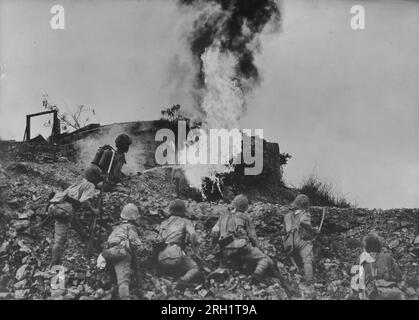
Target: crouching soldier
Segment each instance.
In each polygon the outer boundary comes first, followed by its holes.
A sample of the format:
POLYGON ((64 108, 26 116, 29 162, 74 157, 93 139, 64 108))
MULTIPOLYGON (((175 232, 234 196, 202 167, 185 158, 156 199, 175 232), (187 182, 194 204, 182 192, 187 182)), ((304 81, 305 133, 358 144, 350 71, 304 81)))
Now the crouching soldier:
POLYGON ((138 208, 133 204, 126 204, 123 208, 120 215, 122 221, 113 230, 104 246, 102 253, 101 253, 107 263, 111 264, 115 271, 118 288, 119 296, 121 300, 130 300, 130 285, 133 274, 137 280, 137 282, 140 281, 140 271, 137 267, 137 252, 142 248, 142 243, 138 235, 136 228, 136 222, 140 217, 138 208))
POLYGON ((284 215, 284 228, 283 233, 284 235, 283 240, 285 252, 290 258, 294 265, 295 263, 294 257, 297 256, 301 259, 304 267, 304 275, 307 285, 311 285, 313 281, 313 263, 314 259, 313 248, 313 240, 316 230, 311 224, 311 216, 309 211, 310 203, 309 198, 305 195, 301 194, 296 197, 292 204, 293 209, 284 215))
POLYGON ((198 255, 199 244, 199 240, 192 223, 186 216, 187 211, 185 204, 182 200, 177 199, 171 202, 169 206, 170 217, 161 223, 159 230, 160 251, 157 256, 159 269, 164 273, 174 275, 182 275, 176 284, 179 289, 193 285, 197 281, 200 276, 198 265, 191 257, 187 256, 184 250, 186 247, 188 237, 195 255, 198 255))
POLYGON ((106 191, 113 190, 126 191, 120 185, 124 176, 121 169, 126 162, 125 154, 129 151, 129 148, 132 143, 132 139, 126 134, 121 134, 115 140, 116 151, 110 145, 106 145, 99 148, 93 160, 85 171, 85 178, 90 182, 96 184, 103 183, 105 177, 108 173, 108 179, 106 189, 106 191))
POLYGON ((413 243, 414 247, 414 251, 413 251, 417 258, 418 256, 419 258, 419 223, 417 223, 416 228, 416 236, 413 243))
POLYGON ((95 185, 83 179, 83 182, 79 184, 74 184, 62 192, 52 194, 48 206, 48 214, 55 220, 54 237, 54 242, 52 248, 50 267, 60 263, 62 255, 67 238, 68 229, 72 226, 77 231, 82 241, 87 241, 88 237, 80 224, 77 216, 83 208, 90 210, 94 215, 98 215, 99 213, 98 209, 94 208, 91 203, 91 199, 99 193, 95 188, 95 185))
POLYGON ((227 212, 222 214, 213 228, 211 234, 214 241, 218 241, 223 260, 228 260, 240 263, 250 263, 256 266, 252 276, 254 282, 260 282, 264 274, 273 264, 272 260, 258 248, 259 244, 253 223, 250 218, 246 213, 249 207, 247 196, 239 195, 233 199, 232 204, 235 209, 231 212, 227 212))
POLYGON ((401 272, 395 260, 389 255, 382 252, 382 244, 379 237, 375 234, 368 234, 364 240, 364 251, 360 257, 359 286, 361 290, 360 299, 387 300, 404 300, 404 294, 399 287, 402 277, 401 272))

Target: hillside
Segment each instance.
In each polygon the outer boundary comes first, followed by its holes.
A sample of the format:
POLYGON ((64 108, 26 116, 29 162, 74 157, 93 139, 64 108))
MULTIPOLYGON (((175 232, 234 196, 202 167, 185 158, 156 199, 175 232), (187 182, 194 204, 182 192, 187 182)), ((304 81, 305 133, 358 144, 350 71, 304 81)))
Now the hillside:
MULTIPOLYGON (((54 190, 59 190, 81 179, 82 168, 62 157, 59 162, 42 163, 26 162, 2 162, 0 169, 1 184, 7 186, 1 199, 0 216, 0 298, 13 299, 112 299, 111 280, 107 273, 96 269, 96 256, 88 260, 85 256, 86 245, 80 241, 75 232, 71 229, 62 264, 66 269, 66 290, 51 290, 50 282, 52 274, 45 271, 49 262, 50 248, 53 238, 53 223, 40 228, 37 224, 44 219, 48 194, 54 190)), ((349 269, 355 264, 360 253, 362 238, 371 230, 377 231, 386 241, 385 249, 396 258, 403 272, 403 287, 409 299, 419 299, 419 257, 413 245, 419 209, 403 209, 381 210, 325 208, 327 212, 321 235, 316 240, 315 259, 316 293, 317 299, 348 299, 355 298, 351 291, 349 269)), ((300 285, 301 275, 291 269, 291 264, 284 255, 279 234, 283 221, 282 204, 266 202, 266 198, 250 196, 252 203, 250 213, 254 220, 263 251, 274 259, 281 273, 294 289, 295 293, 286 292, 277 280, 271 279, 265 284, 251 285, 244 271, 234 270, 229 275, 221 273, 215 275, 206 283, 184 292, 174 291, 172 279, 155 276, 149 263, 144 263, 143 299, 307 299, 300 285)), ((124 183, 130 194, 116 193, 106 194, 104 201, 104 218, 101 224, 103 241, 109 233, 113 223, 118 220, 120 210, 125 203, 133 202, 141 209, 143 217, 139 229, 145 244, 143 254, 145 258, 151 249, 151 242, 156 236, 156 227, 166 216, 168 203, 175 198, 175 188, 170 182, 170 169, 161 168, 144 173, 128 176, 124 183)), ((228 205, 222 201, 214 202, 198 202, 187 199, 189 212, 203 243, 202 256, 208 261, 203 268, 206 273, 218 268, 218 263, 211 249, 209 232, 221 212, 228 209, 228 205)), ((312 206, 313 225, 319 225, 323 208, 312 206)), ((90 217, 86 214, 82 220, 87 229, 90 217)))

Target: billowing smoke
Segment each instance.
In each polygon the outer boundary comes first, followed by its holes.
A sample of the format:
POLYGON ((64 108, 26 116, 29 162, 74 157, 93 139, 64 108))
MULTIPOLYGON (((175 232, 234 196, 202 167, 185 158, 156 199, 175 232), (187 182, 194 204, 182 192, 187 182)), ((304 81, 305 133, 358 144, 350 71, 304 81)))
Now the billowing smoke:
POLYGON ((245 111, 245 96, 260 80, 260 74, 254 60, 254 56, 261 48, 259 40, 260 35, 268 25, 269 31, 274 32, 280 30, 281 16, 278 0, 178 0, 182 5, 191 7, 199 13, 187 38, 196 68, 194 97, 196 102, 196 107, 202 115, 204 123, 207 123, 210 127, 227 128, 238 127, 238 121, 245 111))

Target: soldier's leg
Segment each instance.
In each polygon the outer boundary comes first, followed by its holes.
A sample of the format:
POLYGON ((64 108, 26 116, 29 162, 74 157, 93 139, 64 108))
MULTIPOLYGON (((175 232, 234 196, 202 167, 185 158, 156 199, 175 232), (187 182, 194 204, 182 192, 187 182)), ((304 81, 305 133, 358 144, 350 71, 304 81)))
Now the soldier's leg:
POLYGON ((81 224, 77 217, 73 216, 75 217, 72 220, 72 226, 76 232, 77 232, 79 236, 82 241, 86 241, 89 240, 89 236, 85 233, 81 224))
POLYGON ((312 241, 301 241, 301 245, 299 246, 299 250, 300 256, 302 260, 304 268, 304 272, 305 278, 307 282, 312 282, 313 278, 313 263, 314 259, 313 250, 313 245, 312 241))
POLYGON ((55 222, 54 233, 54 242, 52 247, 51 258, 50 266, 52 266, 60 263, 65 244, 66 243, 68 230, 70 226, 70 223, 66 223, 56 220, 55 222))
POLYGON ((258 248, 256 247, 248 246, 244 252, 245 252, 243 256, 243 260, 256 264, 256 267, 254 271, 254 274, 261 276, 265 273, 264 272, 270 268, 273 263, 271 259, 258 248))
POLYGON ((181 255, 178 254, 177 249, 172 246, 167 246, 163 251, 158 254, 158 264, 159 270, 163 275, 174 276, 178 276, 181 263, 182 259, 181 255))
POLYGON ((188 257, 184 257, 179 267, 183 274, 183 275, 180 279, 181 281, 188 282, 192 282, 198 278, 199 276, 199 269, 197 264, 192 258, 188 257))
POLYGON ((130 292, 129 290, 131 273, 132 273, 131 267, 131 263, 130 258, 127 258, 119 262, 114 265, 117 281, 118 286, 119 296, 121 300, 129 300, 130 296, 130 292))

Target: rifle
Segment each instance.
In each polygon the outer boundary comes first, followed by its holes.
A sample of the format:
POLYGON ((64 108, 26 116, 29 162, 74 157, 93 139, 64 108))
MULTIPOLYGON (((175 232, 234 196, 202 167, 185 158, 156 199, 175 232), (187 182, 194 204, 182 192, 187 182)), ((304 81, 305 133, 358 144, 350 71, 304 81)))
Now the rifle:
POLYGON ((202 258, 200 254, 196 253, 194 253, 193 257, 194 257, 197 263, 199 268, 200 268, 202 273, 209 273, 211 272, 211 268, 209 264, 202 258))
MULTIPOLYGON (((98 203, 99 216, 95 215, 92 221, 91 228, 90 227, 91 232, 88 243, 87 247, 87 251, 86 255, 89 257, 93 254, 94 244, 94 238, 97 221, 98 217, 101 221, 102 219, 102 211, 103 194, 104 190, 107 185, 112 164, 114 159, 115 152, 113 149, 113 152, 111 160, 107 171, 105 175, 104 179, 100 192, 99 196, 98 203)), ((101 236, 101 228, 99 228, 99 240, 101 236)))
POLYGON ((129 247, 131 254, 131 264, 134 272, 134 278, 136 285, 137 288, 140 294, 142 294, 141 290, 142 288, 142 286, 141 279, 139 279, 139 275, 140 271, 138 267, 136 253, 136 251, 134 251, 131 245, 131 242, 129 242, 129 247))
POLYGON ((317 234, 320 234, 320 232, 322 228, 326 212, 326 210, 324 207, 323 210, 321 222, 319 228, 317 232, 317 234))
POLYGON ((321 221, 319 227, 319 228, 315 233, 313 240, 313 241, 316 240, 318 236, 319 236, 322 229, 322 225, 323 227, 326 211, 326 210, 324 207, 323 209, 321 221))

